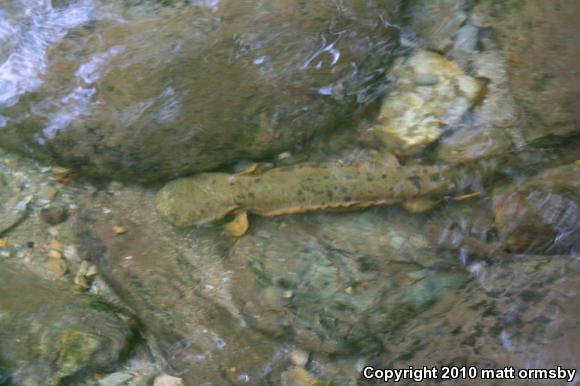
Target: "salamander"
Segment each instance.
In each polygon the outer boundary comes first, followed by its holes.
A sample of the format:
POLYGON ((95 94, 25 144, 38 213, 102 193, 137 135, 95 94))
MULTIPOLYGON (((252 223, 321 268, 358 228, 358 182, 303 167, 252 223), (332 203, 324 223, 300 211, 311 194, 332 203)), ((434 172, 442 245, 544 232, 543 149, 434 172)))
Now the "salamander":
POLYGON ((272 169, 260 174, 249 174, 205 173, 172 181, 159 192, 156 198, 157 210, 165 220, 180 228, 203 224, 220 220, 232 213, 249 213, 262 216, 276 216, 322 210, 363 208, 372 206, 396 204, 415 199, 439 197, 453 193, 456 189, 455 177, 458 171, 447 165, 415 165, 386 169, 380 166, 340 165, 331 164, 327 165, 301 165, 290 167, 272 169))

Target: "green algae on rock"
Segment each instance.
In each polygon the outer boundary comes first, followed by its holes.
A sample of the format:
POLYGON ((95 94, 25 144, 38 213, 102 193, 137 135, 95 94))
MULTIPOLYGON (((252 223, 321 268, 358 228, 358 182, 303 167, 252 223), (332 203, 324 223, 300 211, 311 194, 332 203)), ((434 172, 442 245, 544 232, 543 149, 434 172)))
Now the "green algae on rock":
MULTIPOLYGON (((307 141, 318 133, 335 129, 367 102, 377 99, 388 87, 387 70, 398 48, 398 29, 388 23, 388 1, 345 0, 338 7, 332 2, 297 2, 293 0, 260 1, 256 0, 224 0, 215 7, 205 2, 164 8, 152 13, 141 13, 138 6, 118 9, 112 4, 103 13, 120 15, 97 19, 62 34, 61 42, 49 46, 45 71, 30 90, 19 91, 2 110, 0 140, 2 146, 38 158, 53 158, 94 175, 134 181, 152 182, 211 169, 244 158, 258 158, 270 156, 307 141)), ((66 5, 64 11, 74 10, 76 4, 66 5)))
POLYGON ((134 339, 132 327, 120 318, 113 308, 109 308, 92 297, 76 293, 60 283, 46 280, 19 268, 15 268, 5 262, 1 262, 0 273, 0 318, 2 326, 0 333, 0 375, 6 376, 14 384, 26 386, 45 385, 59 385, 68 382, 78 381, 94 372, 114 366, 123 354, 130 346, 130 341, 134 339))
POLYGON ((397 208, 383 208, 360 213, 338 214, 313 214, 258 222, 254 231, 236 242, 227 261, 235 288, 234 298, 247 320, 256 328, 278 338, 291 337, 302 349, 314 352, 353 354, 371 352, 387 347, 390 340, 395 339, 399 328, 435 304, 439 296, 462 287, 469 281, 468 275, 443 263, 433 245, 418 231, 416 218, 397 208))
POLYGON ((61 347, 59 351, 55 364, 58 369, 57 374, 57 378, 64 378, 73 374, 83 367, 90 363, 93 355, 97 350, 101 343, 97 334, 88 332, 71 329, 67 329, 62 332, 60 342, 61 347))

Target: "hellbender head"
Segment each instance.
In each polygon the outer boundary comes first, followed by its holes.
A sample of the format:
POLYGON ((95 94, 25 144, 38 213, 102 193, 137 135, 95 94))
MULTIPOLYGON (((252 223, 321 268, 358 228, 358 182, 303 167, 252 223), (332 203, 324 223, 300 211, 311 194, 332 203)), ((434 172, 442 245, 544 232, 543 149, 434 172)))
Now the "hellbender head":
POLYGON ((178 227, 186 227, 205 223, 221 219, 238 207, 235 202, 235 179, 230 175, 223 173, 211 173, 209 174, 202 174, 192 177, 175 180, 164 187, 158 194, 156 198, 156 208, 160 215, 169 222, 178 227))

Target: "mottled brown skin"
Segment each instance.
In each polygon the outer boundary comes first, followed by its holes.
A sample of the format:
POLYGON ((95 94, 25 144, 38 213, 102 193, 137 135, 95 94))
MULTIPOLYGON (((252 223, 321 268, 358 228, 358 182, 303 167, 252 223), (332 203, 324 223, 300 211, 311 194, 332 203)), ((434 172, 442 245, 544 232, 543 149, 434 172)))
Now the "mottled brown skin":
POLYGON ((170 183, 159 192, 156 202, 159 213, 169 222, 179 227, 198 225, 222 219, 227 215, 234 212, 247 212, 264 216, 275 216, 321 210, 351 208, 361 208, 378 205, 395 204, 422 197, 435 197, 449 194, 455 190, 450 168, 446 166, 428 166, 418 165, 386 170, 378 166, 374 167, 353 165, 337 165, 315 166, 309 165, 274 169, 258 175, 231 175, 223 173, 207 173, 188 178, 179 179, 170 183))

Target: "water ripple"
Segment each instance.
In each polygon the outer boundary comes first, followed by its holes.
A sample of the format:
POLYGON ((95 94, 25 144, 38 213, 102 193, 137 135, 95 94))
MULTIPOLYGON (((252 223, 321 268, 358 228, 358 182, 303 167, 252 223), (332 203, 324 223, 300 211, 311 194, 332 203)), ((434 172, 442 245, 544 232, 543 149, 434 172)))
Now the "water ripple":
POLYGON ((48 48, 61 40, 70 29, 78 27, 93 19, 94 9, 89 3, 79 3, 62 8, 52 8, 50 0, 22 0, 15 2, 14 7, 20 11, 9 19, 5 12, 0 12, 0 42, 4 46, 3 51, 10 52, 9 56, 0 65, 0 107, 7 107, 15 105, 22 94, 36 90, 42 83, 42 77, 46 70, 46 55, 48 48))

